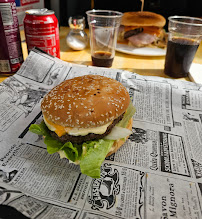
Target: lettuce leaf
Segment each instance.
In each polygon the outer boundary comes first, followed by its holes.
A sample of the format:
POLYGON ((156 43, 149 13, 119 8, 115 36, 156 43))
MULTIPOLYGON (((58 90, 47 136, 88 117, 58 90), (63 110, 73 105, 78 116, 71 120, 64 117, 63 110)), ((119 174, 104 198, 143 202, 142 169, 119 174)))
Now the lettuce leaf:
POLYGON ((74 144, 74 145, 70 142, 66 142, 65 144, 55 139, 50 135, 49 130, 46 125, 44 121, 43 121, 39 124, 32 124, 29 129, 32 132, 39 135, 43 135, 44 137, 44 142, 47 146, 47 152, 50 154, 52 154, 62 150, 65 152, 66 157, 70 160, 74 162, 75 161, 81 156, 82 150, 81 146, 74 144))
MULTIPOLYGON (((50 134, 49 130, 43 120, 40 124, 32 124, 29 129, 33 133, 44 136, 44 142, 47 146, 47 150, 50 155, 59 151, 63 151, 68 159, 76 163, 80 163, 80 168, 82 173, 87 175, 93 178, 100 178, 100 168, 102 163, 105 159, 106 156, 110 150, 114 142, 114 140, 101 139, 89 141, 82 144, 74 144, 70 142, 67 142, 64 144, 57 140, 53 138, 50 134)), ((123 118, 116 126, 123 127, 121 128, 126 128, 129 121, 135 112, 135 108, 131 102, 123 118)))
POLYGON ((115 126, 123 127, 121 128, 126 128, 130 119, 131 119, 134 114, 135 114, 136 110, 131 101, 130 102, 129 107, 128 107, 126 112, 123 117, 123 119, 115 126))
POLYGON ((126 128, 121 127, 117 126, 115 126, 108 135, 103 138, 104 139, 112 140, 116 140, 123 139, 132 134, 132 131, 126 128))
POLYGON ((34 133, 39 135, 48 136, 50 135, 49 130, 44 121, 43 121, 39 124, 33 124, 29 127, 29 131, 33 132, 34 133))
POLYGON ((81 172, 93 178, 100 178, 100 169, 101 165, 105 159, 106 156, 110 150, 114 142, 113 140, 106 140, 100 139, 96 141, 91 141, 88 143, 83 143, 82 147, 85 152, 82 157, 80 161, 80 166, 81 172))
POLYGON ((74 162, 77 160, 78 160, 78 159, 81 154, 82 153, 78 153, 82 151, 80 150, 78 150, 80 146, 81 149, 81 146, 74 144, 76 145, 74 145, 70 142, 66 142, 60 150, 63 150, 65 153, 66 157, 70 160, 74 162), (76 147, 78 146, 78 148, 76 147))
POLYGON ((65 154, 68 159, 74 162, 78 161, 79 159, 80 164, 80 168, 82 173, 87 175, 93 178, 99 178, 100 176, 100 167, 105 158, 108 153, 114 142, 113 140, 103 140, 103 139, 92 141, 84 142, 84 143, 80 145, 76 144, 72 144, 71 142, 67 142, 64 144, 57 140, 52 137, 49 132, 48 129, 45 124, 43 120, 40 124, 32 124, 29 129, 32 132, 39 135, 43 135, 45 137, 44 142, 47 146, 47 150, 49 154, 52 154, 57 152, 61 150, 64 151, 65 154))
POLYGON ((49 135, 50 136, 46 136, 45 135, 44 142, 47 146, 47 150, 49 154, 52 154, 58 152, 62 148, 64 144, 61 142, 55 139, 49 135))

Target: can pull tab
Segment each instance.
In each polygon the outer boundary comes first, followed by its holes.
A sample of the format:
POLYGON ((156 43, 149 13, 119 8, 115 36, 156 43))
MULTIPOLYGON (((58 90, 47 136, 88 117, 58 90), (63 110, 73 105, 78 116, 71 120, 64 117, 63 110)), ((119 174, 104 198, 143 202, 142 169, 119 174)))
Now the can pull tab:
POLYGON ((49 10, 46 8, 42 8, 44 9, 40 9, 40 13, 43 14, 47 12, 49 10))

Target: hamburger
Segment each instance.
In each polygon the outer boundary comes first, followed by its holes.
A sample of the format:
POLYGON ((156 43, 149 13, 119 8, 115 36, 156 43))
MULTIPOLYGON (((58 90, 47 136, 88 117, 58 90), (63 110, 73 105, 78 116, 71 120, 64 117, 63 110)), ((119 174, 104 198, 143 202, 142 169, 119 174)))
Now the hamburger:
POLYGON ((43 117, 43 121, 39 124, 32 124, 30 127, 30 131, 44 136, 44 142, 47 146, 48 153, 52 154, 58 152, 61 158, 68 158, 71 163, 80 164, 81 172, 94 178, 100 178, 100 167, 105 158, 118 150, 124 143, 131 133, 132 125, 132 117, 135 112, 135 110, 130 100, 129 94, 126 88, 119 82, 113 79, 98 75, 86 75, 67 80, 58 85, 47 94, 46 94, 41 103, 41 108, 43 117))
POLYGON ((156 13, 145 11, 140 11, 136 12, 128 12, 124 13, 122 18, 118 36, 118 43, 128 44, 128 45, 136 47, 157 47, 164 48, 166 47, 167 39, 167 35, 164 29, 162 28, 164 27, 166 23, 166 19, 161 15, 156 13))

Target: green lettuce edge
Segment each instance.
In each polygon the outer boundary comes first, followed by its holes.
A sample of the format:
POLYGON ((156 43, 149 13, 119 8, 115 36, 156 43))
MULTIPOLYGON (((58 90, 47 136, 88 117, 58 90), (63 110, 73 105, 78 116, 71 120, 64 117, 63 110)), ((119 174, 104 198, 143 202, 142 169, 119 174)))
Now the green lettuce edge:
MULTIPOLYGON (((65 154, 67 158, 73 162, 77 162, 77 164, 79 160, 81 172, 93 178, 100 178, 100 168, 102 163, 105 159, 111 148, 115 140, 107 140, 103 139, 88 141, 81 144, 74 144, 70 142, 67 142, 64 144, 59 141, 55 139, 50 135, 49 130, 44 121, 39 124, 33 124, 29 127, 29 131, 39 135, 44 135, 44 142, 47 146, 47 151, 49 154, 53 154, 62 150, 65 154)), ((116 125, 120 127, 126 128, 129 121, 135 113, 135 108, 131 101, 123 119, 116 125)))

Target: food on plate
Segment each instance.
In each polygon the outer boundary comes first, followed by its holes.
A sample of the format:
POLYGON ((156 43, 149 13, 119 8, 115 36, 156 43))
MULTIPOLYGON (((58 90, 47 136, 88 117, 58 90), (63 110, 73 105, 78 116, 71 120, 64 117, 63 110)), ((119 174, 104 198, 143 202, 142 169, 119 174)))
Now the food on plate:
POLYGON ((136 12, 125 12, 123 15, 120 28, 119 29, 118 39, 118 43, 122 43, 127 44, 131 46, 138 47, 157 47, 164 48, 166 47, 167 39, 167 35, 164 29, 162 28, 164 27, 166 23, 166 19, 161 15, 156 13, 145 11, 140 11, 136 12))
POLYGON ((80 165, 81 172, 94 178, 100 178, 100 167, 106 156, 108 156, 115 152, 120 148, 131 133, 132 125, 132 117, 136 110, 130 100, 129 94, 126 88, 119 82, 113 79, 98 75, 83 75, 85 76, 76 77, 63 82, 51 90, 43 99, 41 104, 41 108, 43 116, 43 121, 39 124, 32 124, 30 127, 30 131, 45 137, 44 141, 47 146, 47 152, 51 154, 58 152, 61 158, 68 158, 70 161, 80 165))

